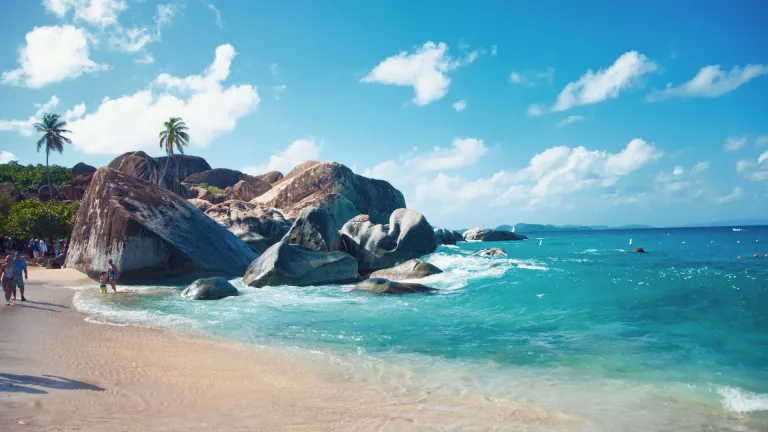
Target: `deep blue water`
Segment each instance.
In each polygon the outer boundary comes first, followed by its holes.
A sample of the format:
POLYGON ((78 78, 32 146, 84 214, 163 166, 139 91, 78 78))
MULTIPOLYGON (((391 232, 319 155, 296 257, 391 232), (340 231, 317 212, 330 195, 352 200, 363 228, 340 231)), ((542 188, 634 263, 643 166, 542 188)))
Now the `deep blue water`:
POLYGON ((731 228, 659 229, 617 231, 530 233, 531 240, 500 243, 460 243, 458 248, 442 247, 426 259, 445 271, 420 281, 442 290, 439 294, 402 297, 377 297, 349 292, 351 286, 242 288, 240 296, 216 302, 189 302, 178 297, 181 288, 139 287, 124 295, 100 297, 94 288, 78 294, 77 306, 111 322, 167 326, 245 342, 282 347, 298 352, 320 353, 343 365, 346 373, 362 377, 371 373, 384 380, 441 392, 506 398, 584 416, 606 431, 625 420, 624 430, 665 430, 672 423, 675 430, 768 430, 768 227, 746 227, 746 232, 733 232, 731 228), (470 253, 488 246, 500 246, 510 255, 505 258, 477 258, 470 253), (646 254, 627 253, 634 247, 644 247, 646 254))

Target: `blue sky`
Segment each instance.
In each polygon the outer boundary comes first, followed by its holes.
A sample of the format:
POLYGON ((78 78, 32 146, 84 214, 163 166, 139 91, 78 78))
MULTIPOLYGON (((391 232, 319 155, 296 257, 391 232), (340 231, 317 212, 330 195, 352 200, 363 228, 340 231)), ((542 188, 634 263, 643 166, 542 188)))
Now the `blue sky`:
POLYGON ((0 18, 0 160, 42 163, 30 125, 44 110, 57 112, 69 119, 74 145, 51 161, 68 166, 80 161, 101 166, 123 151, 139 149, 161 156, 156 137, 164 120, 173 115, 185 118, 194 141, 188 153, 205 157, 214 166, 258 172, 269 169, 286 170, 306 158, 342 162, 361 174, 389 180, 405 193, 408 206, 424 213, 433 224, 455 228, 521 222, 550 223, 675 225, 723 219, 768 217, 768 35, 762 18, 768 15, 765 2, 738 2, 738 6, 712 1, 644 2, 630 5, 607 2, 396 2, 267 2, 183 0, 166 4, 145 0, 48 0, 21 2, 0 18))

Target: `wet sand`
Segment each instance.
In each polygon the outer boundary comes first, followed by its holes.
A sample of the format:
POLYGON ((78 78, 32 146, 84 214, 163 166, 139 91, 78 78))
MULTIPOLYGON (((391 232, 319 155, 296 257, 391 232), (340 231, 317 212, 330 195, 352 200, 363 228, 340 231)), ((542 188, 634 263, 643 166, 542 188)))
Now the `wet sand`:
POLYGON ((398 431, 463 430, 579 430, 588 425, 582 419, 529 406, 470 396, 457 401, 433 397, 429 392, 348 380, 326 367, 313 367, 263 349, 184 335, 168 331, 127 326, 99 325, 85 321, 86 316, 73 308, 72 299, 76 291, 68 287, 79 284, 97 285, 74 270, 31 269, 26 301, 0 310, 0 430, 7 431, 398 431))

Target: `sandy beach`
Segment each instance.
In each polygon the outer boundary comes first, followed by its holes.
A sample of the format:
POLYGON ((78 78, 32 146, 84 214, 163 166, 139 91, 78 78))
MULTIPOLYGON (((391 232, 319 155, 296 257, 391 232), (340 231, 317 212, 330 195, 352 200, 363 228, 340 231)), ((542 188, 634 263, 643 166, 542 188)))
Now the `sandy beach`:
POLYGON ((127 326, 99 325, 85 321, 86 316, 73 308, 72 299, 76 291, 68 287, 81 283, 94 284, 74 270, 31 270, 27 294, 29 301, 0 309, 0 431, 233 431, 450 430, 561 430, 585 425, 580 419, 531 407, 470 396, 461 400, 441 400, 423 392, 347 380, 330 370, 312 367, 255 347, 226 343, 160 330, 127 326))

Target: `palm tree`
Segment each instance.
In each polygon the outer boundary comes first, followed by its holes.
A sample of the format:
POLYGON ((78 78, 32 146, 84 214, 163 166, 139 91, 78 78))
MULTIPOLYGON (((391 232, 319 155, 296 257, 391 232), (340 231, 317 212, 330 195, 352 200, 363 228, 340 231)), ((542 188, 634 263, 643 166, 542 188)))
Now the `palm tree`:
POLYGON ((159 143, 161 148, 163 148, 168 156, 162 175, 158 181, 158 185, 160 185, 164 179, 169 162, 174 153, 174 147, 182 156, 184 153, 184 148, 188 146, 189 138, 187 131, 188 129, 181 118, 172 117, 168 121, 164 123, 165 129, 159 133, 160 142, 159 143))
POLYGON ((58 114, 50 113, 45 113, 42 119, 42 121, 33 125, 37 131, 44 133, 37 143, 37 151, 39 152, 43 146, 45 146, 48 189, 49 197, 53 199, 53 190, 51 184, 51 180, 49 162, 50 153, 54 150, 63 153, 64 143, 71 144, 71 140, 62 134, 67 133, 71 133, 71 131, 64 129, 67 125, 66 121, 63 121, 58 114))

